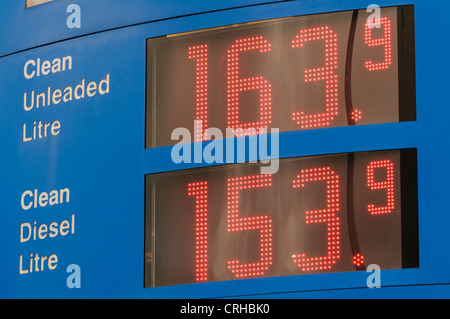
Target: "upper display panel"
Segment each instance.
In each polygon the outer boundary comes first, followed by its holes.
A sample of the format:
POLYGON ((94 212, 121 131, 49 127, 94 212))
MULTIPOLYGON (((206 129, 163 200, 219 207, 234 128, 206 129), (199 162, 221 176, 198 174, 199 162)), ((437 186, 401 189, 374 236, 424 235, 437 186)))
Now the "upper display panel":
POLYGON ((207 140, 205 130, 213 126, 225 132, 228 127, 237 136, 255 134, 276 128, 281 132, 342 126, 409 121, 415 121, 414 28, 412 6, 381 8, 380 17, 362 10, 284 18, 223 27, 148 39, 147 46, 147 89, 146 148, 173 145, 179 141, 171 139, 172 130, 180 127, 189 129, 192 135, 192 142, 207 140))

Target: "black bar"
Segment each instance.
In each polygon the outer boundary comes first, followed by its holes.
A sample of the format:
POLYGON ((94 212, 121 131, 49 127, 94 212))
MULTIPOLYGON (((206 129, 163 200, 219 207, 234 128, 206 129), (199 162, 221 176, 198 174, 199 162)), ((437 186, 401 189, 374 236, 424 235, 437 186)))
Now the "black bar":
POLYGON ((397 10, 398 18, 398 70, 399 92, 399 121, 416 121, 416 103, 415 58, 415 48, 414 5, 409 5, 407 6, 399 6, 397 10))
POLYGON ((419 243, 418 220, 418 186, 417 163, 417 149, 402 149, 400 152, 401 174, 402 221, 402 268, 414 268, 419 267, 419 243))

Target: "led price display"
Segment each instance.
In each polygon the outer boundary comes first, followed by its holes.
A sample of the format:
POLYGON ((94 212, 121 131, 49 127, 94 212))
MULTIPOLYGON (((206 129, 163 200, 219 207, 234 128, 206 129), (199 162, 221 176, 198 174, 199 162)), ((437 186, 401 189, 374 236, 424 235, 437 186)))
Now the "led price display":
POLYGON ((220 128, 224 133, 226 128, 233 129, 236 136, 256 134, 262 129, 278 128, 280 132, 341 126, 407 121, 415 121, 414 23, 412 6, 382 8, 380 17, 368 20, 370 13, 361 10, 293 17, 235 25, 148 39, 147 46, 147 83, 146 148, 175 144, 170 135, 175 128, 181 127, 191 129, 193 141, 205 141, 205 130, 210 127, 220 128), (201 121, 201 125, 194 125, 194 120, 201 121))
POLYGON ((417 196, 417 157, 415 149, 393 150, 350 153, 280 159, 278 172, 274 174, 260 174, 259 163, 235 164, 146 175, 146 240, 145 286, 150 287, 226 280, 362 270, 369 264, 377 264, 382 269, 392 269, 418 267, 417 196))

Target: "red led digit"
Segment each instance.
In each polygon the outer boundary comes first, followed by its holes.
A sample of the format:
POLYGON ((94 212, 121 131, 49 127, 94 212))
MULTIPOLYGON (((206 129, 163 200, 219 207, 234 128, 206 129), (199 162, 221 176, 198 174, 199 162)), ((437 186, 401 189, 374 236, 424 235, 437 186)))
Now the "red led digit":
POLYGON ((208 271, 207 267, 208 259, 208 184, 205 180, 204 182, 194 182, 188 184, 188 196, 195 196, 195 220, 196 218, 195 227, 195 275, 196 281, 206 281, 208 278, 208 271))
POLYGON ((201 125, 198 124, 195 130, 195 134, 194 141, 199 142, 204 140, 204 132, 208 127, 208 48, 206 44, 201 45, 193 46, 188 48, 188 55, 189 59, 195 59, 196 61, 196 120, 202 120, 201 125))
POLYGON ((239 212, 240 208, 239 203, 239 191, 248 189, 270 187, 272 182, 271 175, 266 175, 262 174, 260 175, 246 176, 227 179, 227 228, 228 232, 255 230, 259 230, 260 234, 260 261, 246 264, 242 264, 237 260, 228 261, 227 267, 237 278, 241 278, 262 276, 269 268, 272 264, 272 220, 266 215, 247 217, 240 217, 239 212))
POLYGON ((306 212, 306 224, 317 223, 327 223, 327 253, 325 256, 313 257, 307 257, 305 253, 295 254, 292 256, 294 261, 302 271, 310 271, 331 269, 340 257, 340 218, 336 214, 340 209, 339 176, 329 167, 320 167, 311 169, 301 170, 301 172, 293 182, 293 188, 303 188, 307 182, 326 181, 326 201, 327 205, 325 209, 312 210, 306 212))
POLYGON ((271 84, 261 76, 256 76, 248 78, 239 78, 239 53, 244 51, 257 50, 262 53, 271 51, 271 45, 261 36, 237 39, 227 52, 227 128, 242 129, 234 132, 238 136, 257 134, 260 128, 266 128, 272 123, 272 105, 271 84), (245 91, 255 90, 259 90, 260 112, 259 120, 254 122, 245 123, 241 123, 239 117, 239 109, 240 105, 239 98, 240 93, 245 91), (243 131, 249 128, 254 128, 255 130, 243 131))
POLYGON ((367 208, 371 215, 382 214, 386 214, 390 213, 394 210, 395 206, 394 191, 394 164, 389 160, 371 161, 367 167, 367 186, 372 190, 376 190, 385 189, 387 193, 386 206, 377 207, 373 204, 368 204, 367 208), (375 182, 374 173, 375 169, 385 169, 386 173, 386 181, 379 181, 375 182))
POLYGON ((325 112, 316 114, 311 114, 307 115, 303 112, 297 112, 293 113, 293 120, 303 129, 329 126, 331 122, 338 113, 338 75, 333 72, 337 67, 337 35, 327 26, 314 28, 302 29, 292 42, 292 48, 296 48, 303 47, 307 41, 325 40, 325 67, 315 68, 305 70, 305 82, 325 81, 325 112))
POLYGON ((365 28, 365 42, 369 47, 378 46, 384 46, 384 61, 376 63, 369 61, 365 61, 365 67, 370 71, 374 71, 388 69, 392 63, 392 44, 391 29, 391 21, 386 16, 381 18, 376 18, 372 20, 372 26, 377 25, 382 25, 384 28, 384 37, 375 39, 372 38, 372 29, 366 21, 365 28))

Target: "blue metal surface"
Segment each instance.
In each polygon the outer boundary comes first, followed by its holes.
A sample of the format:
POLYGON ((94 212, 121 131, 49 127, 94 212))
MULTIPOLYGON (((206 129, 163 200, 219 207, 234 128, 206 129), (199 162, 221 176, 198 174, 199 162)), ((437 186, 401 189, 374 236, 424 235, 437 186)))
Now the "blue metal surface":
POLYGON ((198 1, 188 6, 182 1, 111 1, 77 1, 82 10, 82 29, 67 29, 65 8, 71 1, 58 0, 29 9, 12 1, 2 4, 0 14, 0 130, 2 145, 0 167, 0 298, 190 298, 251 296, 275 298, 345 298, 450 297, 449 248, 450 203, 448 199, 450 172, 447 168, 450 109, 446 91, 450 69, 447 18, 450 2, 436 0, 396 1, 377 1, 380 6, 415 4, 417 121, 280 133, 280 157, 417 147, 418 164, 420 268, 381 271, 382 289, 370 289, 366 287, 367 272, 334 273, 210 283, 144 289, 144 174, 182 168, 170 161, 170 147, 144 149, 145 105, 146 39, 150 37, 237 23, 297 15, 366 8, 369 3, 358 0, 334 1, 325 0, 289 1, 259 5, 264 1, 198 1), (109 73, 109 93, 25 111, 23 107, 23 93, 75 86, 84 78, 86 82, 104 79, 109 73), (20 242, 20 223, 48 223, 69 219, 73 213, 76 221, 74 234, 20 242), (25 210, 21 209, 21 196, 27 190, 49 191, 62 188, 70 188, 70 202, 25 210), (27 79, 23 75, 24 64, 31 59, 51 60, 70 55, 73 60, 72 70, 27 79), (19 255, 26 261, 31 253, 42 255, 56 254, 59 260, 55 269, 19 275, 19 255), (59 135, 22 143, 23 124, 29 125, 38 120, 45 122, 60 121, 61 126, 59 135), (69 289, 65 283, 70 274, 65 270, 72 263, 81 267, 81 288, 69 289))
POLYGON ((292 0, 220 0, 210 1, 204 0, 188 2, 183 0, 160 1, 154 0, 130 0, 125 2, 118 0, 99 0, 95 1, 85 0, 79 0, 75 2, 70 0, 58 0, 25 9, 25 1, 8 1, 1 2, 0 7, 2 14, 0 34, 0 39, 4 40, 0 52, 0 56, 36 46, 97 32, 144 23, 151 21, 162 20, 200 13, 224 10, 232 8, 251 6, 261 4, 292 0), (71 4, 77 4, 80 8, 82 13, 81 28, 66 28, 66 20, 72 11, 67 12, 67 7, 71 4))

